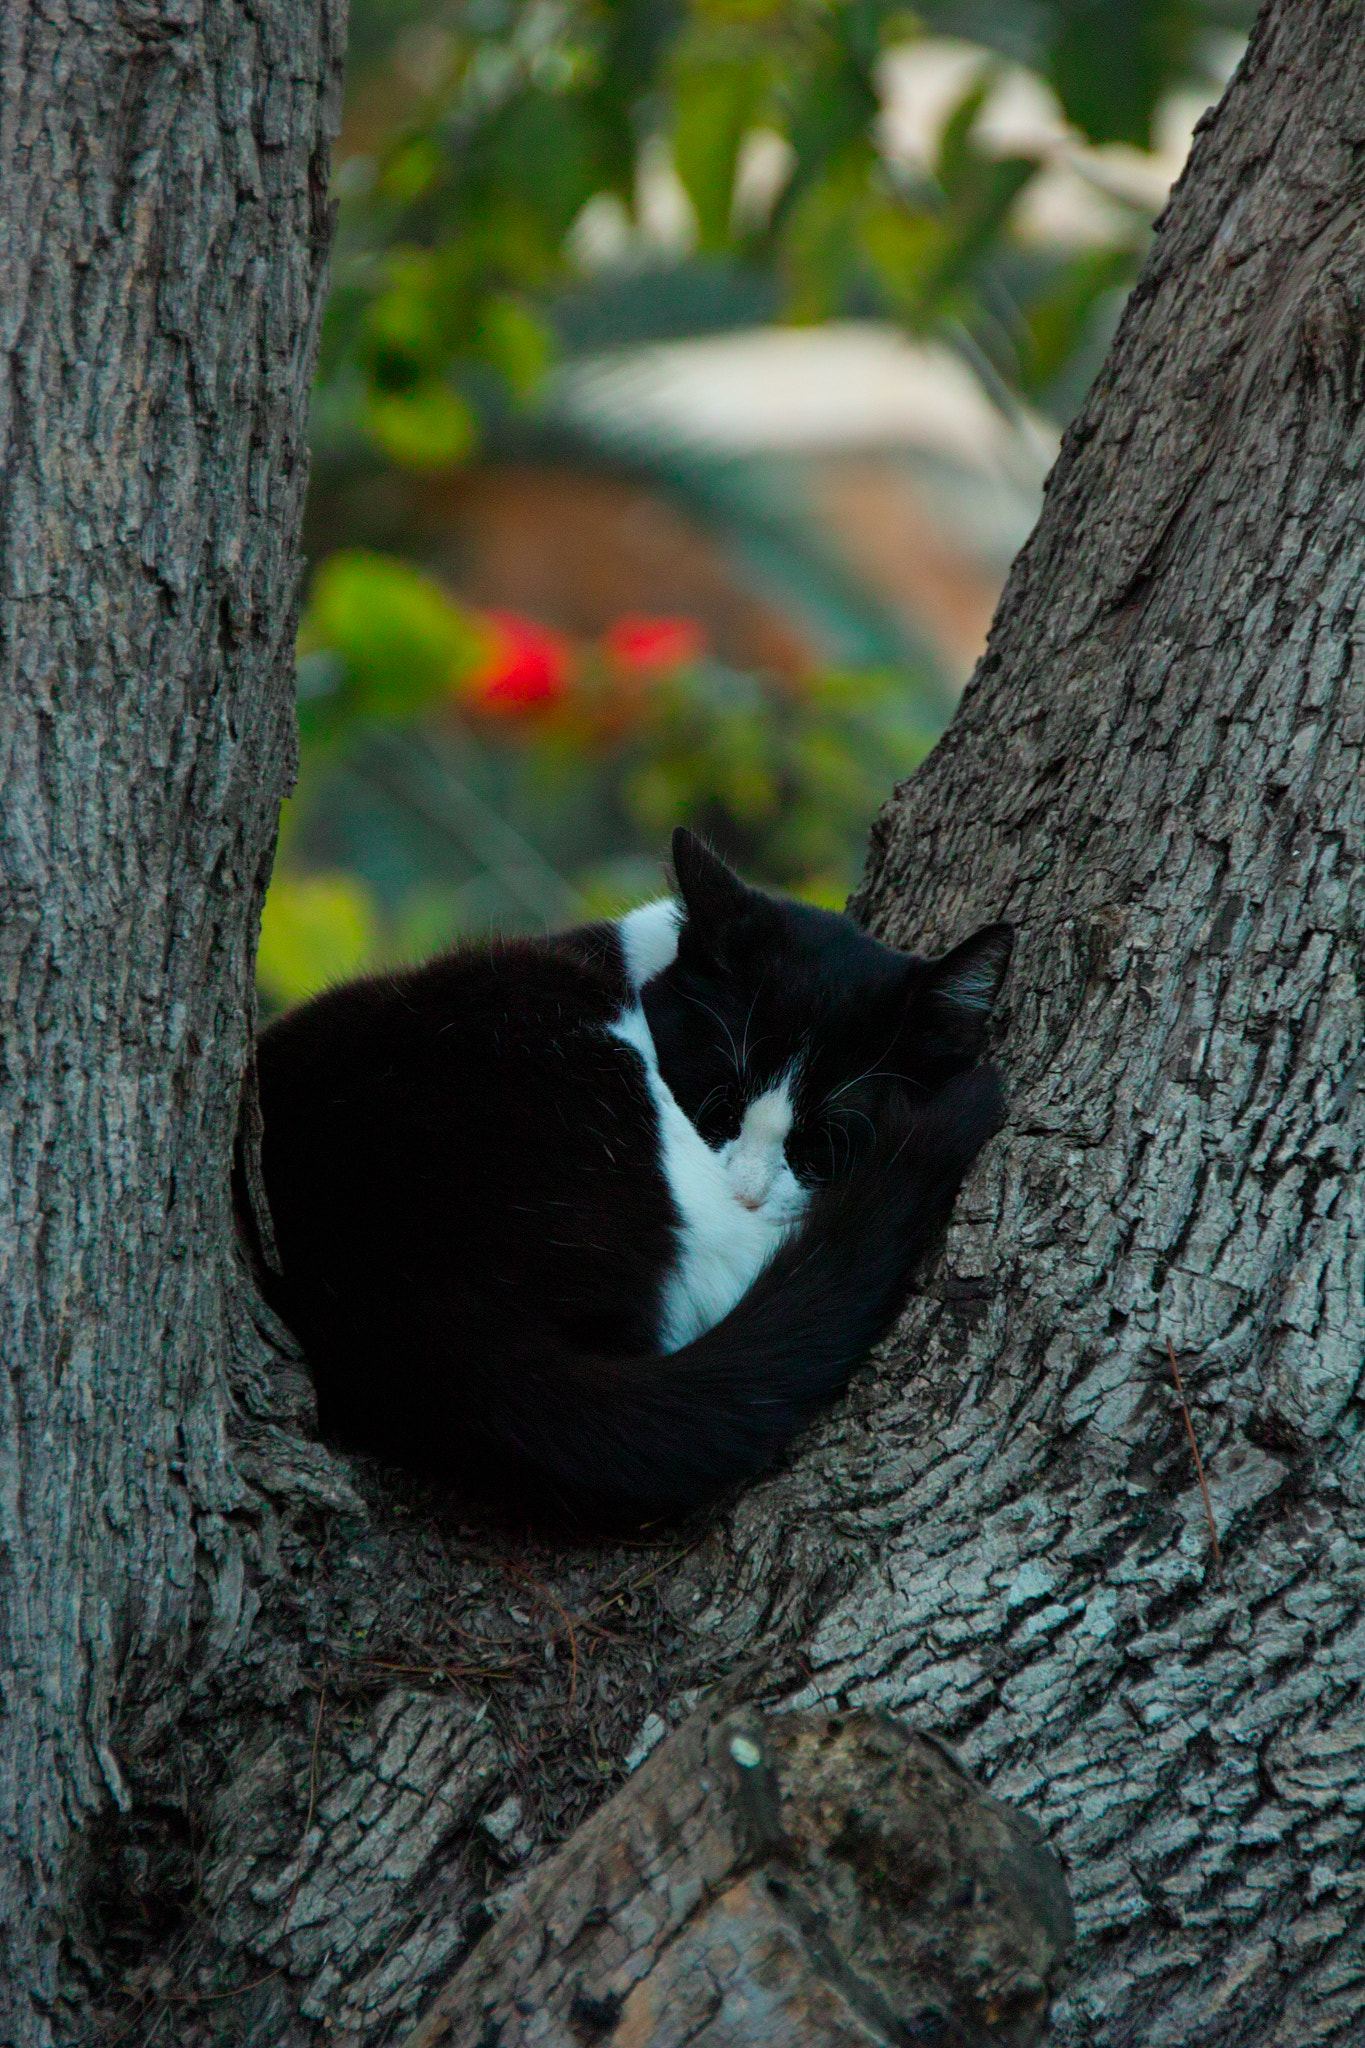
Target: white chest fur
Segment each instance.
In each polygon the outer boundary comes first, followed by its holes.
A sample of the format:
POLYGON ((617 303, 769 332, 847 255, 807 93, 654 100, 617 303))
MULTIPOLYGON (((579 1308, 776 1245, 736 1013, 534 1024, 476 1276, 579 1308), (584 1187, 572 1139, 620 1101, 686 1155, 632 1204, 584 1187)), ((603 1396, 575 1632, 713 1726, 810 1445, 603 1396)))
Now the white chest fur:
POLYGON ((642 1009, 637 1004, 624 1011, 610 1029, 642 1058, 658 1117, 661 1161, 680 1219, 677 1259, 664 1289, 659 1345, 666 1351, 679 1350, 722 1319, 739 1300, 805 1210, 809 1197, 787 1165, 782 1147, 792 1119, 786 1082, 750 1105, 740 1136, 713 1152, 684 1113, 660 1073, 653 1041, 642 1009))

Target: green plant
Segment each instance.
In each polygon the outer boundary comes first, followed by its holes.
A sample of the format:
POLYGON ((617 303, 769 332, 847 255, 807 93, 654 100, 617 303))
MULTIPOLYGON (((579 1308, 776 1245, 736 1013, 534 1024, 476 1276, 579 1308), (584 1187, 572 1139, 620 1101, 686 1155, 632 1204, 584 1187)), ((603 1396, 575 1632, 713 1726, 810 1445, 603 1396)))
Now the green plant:
POLYGON ((267 902, 258 971, 267 1005, 279 1007, 337 979, 490 927, 534 929, 574 916, 611 915, 660 890, 658 853, 679 820, 702 826, 754 873, 821 902, 841 903, 854 877, 860 837, 891 781, 911 770, 935 733, 907 715, 903 679, 893 674, 815 675, 797 685, 735 671, 707 658, 690 621, 628 619, 599 643, 572 648, 526 621, 477 618, 403 561, 357 552, 332 557, 318 578, 302 625, 303 747, 300 792, 288 807, 278 873, 267 902))
MULTIPOLYGON (((1003 408, 1023 399, 1062 414, 1079 399, 1106 327, 1146 248, 1151 213, 1130 196, 1109 200, 1103 231, 1082 247, 1023 232, 1025 211, 1053 166, 1043 145, 1002 145, 992 121, 1000 92, 1024 76, 1051 93, 1078 146, 1147 148, 1170 90, 1209 78, 1209 32, 1246 26, 1250 0, 924 0, 913 15, 882 0, 354 0, 346 121, 336 163, 341 220, 314 407, 323 469, 403 504, 424 477, 499 446, 511 420, 536 406, 550 367, 580 340, 691 332, 736 318, 808 321, 871 313, 960 350, 1003 408), (967 40, 957 94, 923 163, 886 146, 887 61, 926 34, 967 40), (650 222, 662 188, 675 200, 671 233, 650 222)), ((910 669, 787 679, 741 673, 710 657, 691 621, 623 620, 599 639, 575 645, 533 620, 478 616, 402 552, 403 518, 382 551, 354 544, 366 523, 330 525, 300 634, 301 785, 287 816, 262 939, 259 975, 268 1005, 291 1001, 326 981, 486 929, 527 929, 622 908, 659 887, 658 851, 680 818, 701 826, 757 877, 835 903, 855 877, 865 827, 889 788, 931 745, 941 716, 932 687, 910 669)))
POLYGON ((335 429, 344 418, 399 464, 444 464, 467 453, 487 412, 532 395, 556 350, 556 296, 585 277, 575 233, 592 208, 616 210, 625 261, 662 268, 699 260, 768 278, 776 316, 813 320, 849 310, 880 311, 918 333, 944 334, 1005 387, 1045 400, 1066 352, 1080 346, 1097 304, 1133 275, 1149 226, 1141 205, 1119 203, 1105 251, 1022 246, 1014 231, 1021 197, 1048 165, 1040 150, 1000 151, 982 123, 1004 61, 1024 62, 1050 89, 1079 140, 1150 148, 1159 107, 1173 85, 1209 80, 1209 30, 1247 23, 1250 5, 1202 0, 1000 0, 906 8, 878 0, 471 0, 424 6, 360 0, 351 116, 340 154, 341 228, 320 380, 325 416, 335 429), (909 166, 884 148, 882 67, 887 54, 929 31, 978 39, 981 57, 943 128, 933 162, 909 166), (650 166, 672 165, 691 211, 689 248, 652 246, 646 232, 650 166), (770 171, 755 189, 753 144, 765 141, 770 171))

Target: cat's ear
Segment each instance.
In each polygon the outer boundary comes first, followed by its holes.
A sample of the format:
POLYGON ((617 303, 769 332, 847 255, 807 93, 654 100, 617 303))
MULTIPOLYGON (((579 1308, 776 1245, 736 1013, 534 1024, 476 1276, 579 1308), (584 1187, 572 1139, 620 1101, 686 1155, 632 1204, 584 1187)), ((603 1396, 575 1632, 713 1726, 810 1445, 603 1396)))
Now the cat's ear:
POLYGON ((916 979, 911 1018, 923 1051, 934 1057, 971 1058, 985 1046, 987 1022, 998 999, 1013 950, 1013 928, 1006 923, 985 926, 939 958, 925 963, 916 979))
POLYGON ((718 933, 744 915, 752 904, 753 894, 721 858, 695 834, 681 825, 673 834, 671 849, 674 872, 691 927, 703 933, 718 933))

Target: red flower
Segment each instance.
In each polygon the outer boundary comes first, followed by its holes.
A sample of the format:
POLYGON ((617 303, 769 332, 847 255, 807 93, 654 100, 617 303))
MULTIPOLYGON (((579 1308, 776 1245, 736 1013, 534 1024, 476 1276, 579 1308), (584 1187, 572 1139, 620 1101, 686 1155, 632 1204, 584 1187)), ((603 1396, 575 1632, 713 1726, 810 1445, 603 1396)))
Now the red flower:
POLYGON ((706 636, 698 621, 684 617, 656 617, 628 614, 615 621, 604 636, 604 648, 620 667, 640 674, 663 673, 680 668, 698 659, 706 650, 706 636))
POLYGON ((514 715, 548 708, 563 697, 570 682, 571 660, 567 644, 552 631, 521 615, 499 611, 483 614, 494 642, 489 660, 464 682, 463 694, 474 707, 493 714, 514 715))

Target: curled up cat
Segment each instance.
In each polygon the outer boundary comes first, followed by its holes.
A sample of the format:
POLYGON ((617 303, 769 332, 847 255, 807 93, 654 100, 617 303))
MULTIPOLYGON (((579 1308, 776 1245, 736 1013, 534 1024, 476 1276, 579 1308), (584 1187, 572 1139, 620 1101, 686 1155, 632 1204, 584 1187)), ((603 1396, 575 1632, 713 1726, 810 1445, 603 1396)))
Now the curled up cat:
POLYGON ((979 1060, 1012 948, 1009 926, 989 925, 935 961, 902 954, 864 935, 849 918, 753 890, 689 831, 672 842, 678 893, 618 919, 550 937, 493 942, 331 990, 267 1026, 259 1045, 263 1175, 281 1270, 266 1277, 271 1300, 302 1342, 315 1379, 323 1428, 348 1443, 480 1490, 636 1518, 691 1506, 761 1472, 845 1382, 899 1313, 915 1262, 1003 1113, 999 1075, 979 1060))

